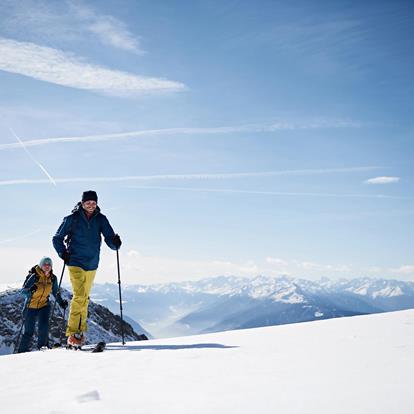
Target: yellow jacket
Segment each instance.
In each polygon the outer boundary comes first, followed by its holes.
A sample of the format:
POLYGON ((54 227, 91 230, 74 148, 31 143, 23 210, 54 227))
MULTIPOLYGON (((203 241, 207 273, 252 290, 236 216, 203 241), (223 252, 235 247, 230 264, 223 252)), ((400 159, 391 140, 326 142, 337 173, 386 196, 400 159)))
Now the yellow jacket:
POLYGON ((23 286, 23 291, 29 295, 32 294, 29 297, 30 303, 29 301, 28 307, 32 309, 40 309, 49 304, 49 296, 52 291, 55 297, 60 296, 57 299, 60 304, 61 300, 60 295, 57 295, 58 288, 56 276, 51 272, 47 276, 37 264, 31 269, 27 278, 23 286), (36 290, 31 294, 33 286, 36 286, 36 290))

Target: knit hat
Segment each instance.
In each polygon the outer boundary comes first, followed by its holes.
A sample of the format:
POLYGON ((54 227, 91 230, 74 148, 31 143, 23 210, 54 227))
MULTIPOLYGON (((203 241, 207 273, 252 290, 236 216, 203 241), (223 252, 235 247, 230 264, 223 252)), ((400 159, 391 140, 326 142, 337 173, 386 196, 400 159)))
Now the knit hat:
POLYGON ((48 264, 52 267, 53 266, 52 259, 46 256, 45 256, 40 260, 39 265, 40 268, 46 264, 48 264))
POLYGON ((91 191, 87 191, 83 192, 82 198, 82 202, 91 201, 93 201, 97 202, 98 200, 97 194, 95 191, 89 190, 91 191))

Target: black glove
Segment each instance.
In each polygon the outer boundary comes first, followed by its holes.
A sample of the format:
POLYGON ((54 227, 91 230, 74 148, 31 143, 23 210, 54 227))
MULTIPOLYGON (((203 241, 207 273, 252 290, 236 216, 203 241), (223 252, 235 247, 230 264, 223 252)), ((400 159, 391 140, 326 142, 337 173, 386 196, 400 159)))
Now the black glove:
POLYGON ((119 249, 121 247, 122 243, 119 235, 117 234, 115 234, 112 239, 112 242, 116 248, 117 249, 119 249))
POLYGON ((64 311, 68 306, 68 301, 63 299, 60 304, 61 307, 64 311))
POLYGON ((66 249, 60 256, 63 260, 65 264, 68 264, 70 258, 70 254, 66 249))
POLYGON ((32 294, 36 291, 38 287, 37 286, 35 283, 30 289, 29 289, 32 294))

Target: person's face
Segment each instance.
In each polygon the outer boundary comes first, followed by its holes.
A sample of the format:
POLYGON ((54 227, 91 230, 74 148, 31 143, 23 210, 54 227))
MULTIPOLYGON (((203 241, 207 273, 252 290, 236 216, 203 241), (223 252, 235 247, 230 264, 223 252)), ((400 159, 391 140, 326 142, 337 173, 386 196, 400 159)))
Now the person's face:
POLYGON ((51 270, 52 267, 50 263, 46 263, 41 266, 42 271, 46 274, 49 274, 51 270))
POLYGON ((92 200, 90 200, 83 202, 82 205, 84 209, 87 213, 91 214, 96 210, 97 204, 96 202, 92 200))

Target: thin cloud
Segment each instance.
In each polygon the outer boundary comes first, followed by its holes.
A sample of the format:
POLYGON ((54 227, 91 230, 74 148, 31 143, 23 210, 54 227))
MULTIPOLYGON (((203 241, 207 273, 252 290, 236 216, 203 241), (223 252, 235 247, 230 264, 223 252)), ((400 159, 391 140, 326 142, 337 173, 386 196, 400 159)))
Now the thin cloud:
POLYGON ((278 258, 270 257, 268 257, 265 259, 266 263, 269 263, 273 265, 282 266, 288 266, 289 263, 285 260, 278 258))
POLYGON ((303 268, 306 271, 328 272, 349 272, 351 271, 351 267, 347 265, 339 265, 323 264, 312 262, 307 261, 303 262, 299 262, 295 261, 295 266, 296 264, 299 268, 303 268))
POLYGON ((185 89, 184 84, 177 82, 159 78, 144 77, 87 63, 74 55, 68 54, 60 50, 27 42, 20 42, 5 38, 0 38, 0 70, 18 74, 44 81, 68 87, 93 91, 116 96, 133 96, 138 94, 160 92, 177 92, 185 89))
POLYGON ((380 176, 382 177, 377 177, 369 179, 365 181, 366 184, 375 185, 379 185, 388 184, 397 183, 400 181, 400 177, 394 177, 380 176))
POLYGON ((104 16, 99 18, 88 26, 88 30, 98 36, 104 44, 113 46, 113 47, 141 54, 145 53, 140 48, 139 43, 123 26, 123 24, 116 19, 110 16, 104 16))
MULTIPOLYGON (((53 144, 83 142, 89 142, 108 141, 143 137, 177 135, 206 135, 223 134, 246 133, 262 133, 275 132, 281 130, 313 129, 336 128, 357 128, 363 125, 357 121, 343 120, 329 120, 317 119, 302 123, 282 122, 278 122, 265 125, 250 125, 230 126, 216 127, 194 128, 183 127, 179 128, 172 128, 152 129, 133 131, 118 133, 62 137, 54 137, 42 139, 36 139, 24 141, 24 143, 27 147, 53 144)), ((19 146, 13 143, 0 145, 0 150, 4 150, 18 148, 19 146)))
MULTIPOLYGON (((343 168, 321 169, 284 170, 277 171, 253 172, 224 173, 214 174, 209 173, 201 174, 173 174, 151 175, 111 177, 85 177, 63 178, 56 178, 54 182, 61 183, 92 182, 117 182, 140 181, 175 180, 218 180, 235 179, 265 177, 280 176, 303 175, 314 175, 340 173, 360 172, 370 170, 378 167, 355 167, 343 168)), ((0 181, 0 186, 34 184, 43 184, 48 182, 47 180, 37 179, 17 179, 15 180, 8 180, 0 181)), ((268 192, 255 192, 259 194, 268 192)), ((222 191, 213 189, 212 191, 222 191)), ((224 190, 228 192, 233 190, 224 190)), ((239 192, 237 189, 233 191, 239 192)), ((165 187, 169 189, 170 187, 165 187)))
POLYGON ((414 265, 403 265, 398 268, 394 269, 391 269, 392 272, 398 274, 414 275, 414 265))
POLYGON ((6 244, 14 241, 23 239, 31 237, 33 235, 37 234, 42 231, 41 229, 37 229, 28 233, 11 238, 2 240, 0 240, 0 244, 6 244))
POLYGON ((72 42, 91 38, 106 46, 138 54, 145 54, 140 43, 140 38, 130 31, 125 23, 119 19, 109 14, 101 14, 93 8, 79 1, 69 0, 58 2, 53 2, 42 0, 1 0, 0 5, 0 13, 2 17, 2 31, 12 37, 24 38, 48 44, 58 41, 63 42, 72 42))
POLYGON ((355 19, 350 16, 343 15, 339 16, 332 15, 327 19, 323 14, 304 9, 303 15, 295 13, 295 19, 283 19, 268 27, 264 25, 263 29, 252 32, 244 31, 242 35, 231 38, 228 42, 230 46, 240 45, 253 47, 257 45, 267 45, 280 54, 294 57, 298 64, 309 71, 320 74, 333 74, 345 69, 348 74, 366 74, 366 68, 355 59, 351 61, 349 57, 350 53, 359 54, 363 47, 368 46, 368 41, 366 25, 364 21, 355 19))
POLYGON ((103 15, 99 14, 93 9, 78 1, 66 1, 70 8, 81 21, 86 30, 95 35, 103 44, 139 54, 145 53, 141 48, 139 41, 127 28, 126 24, 120 20, 110 15, 103 15))

